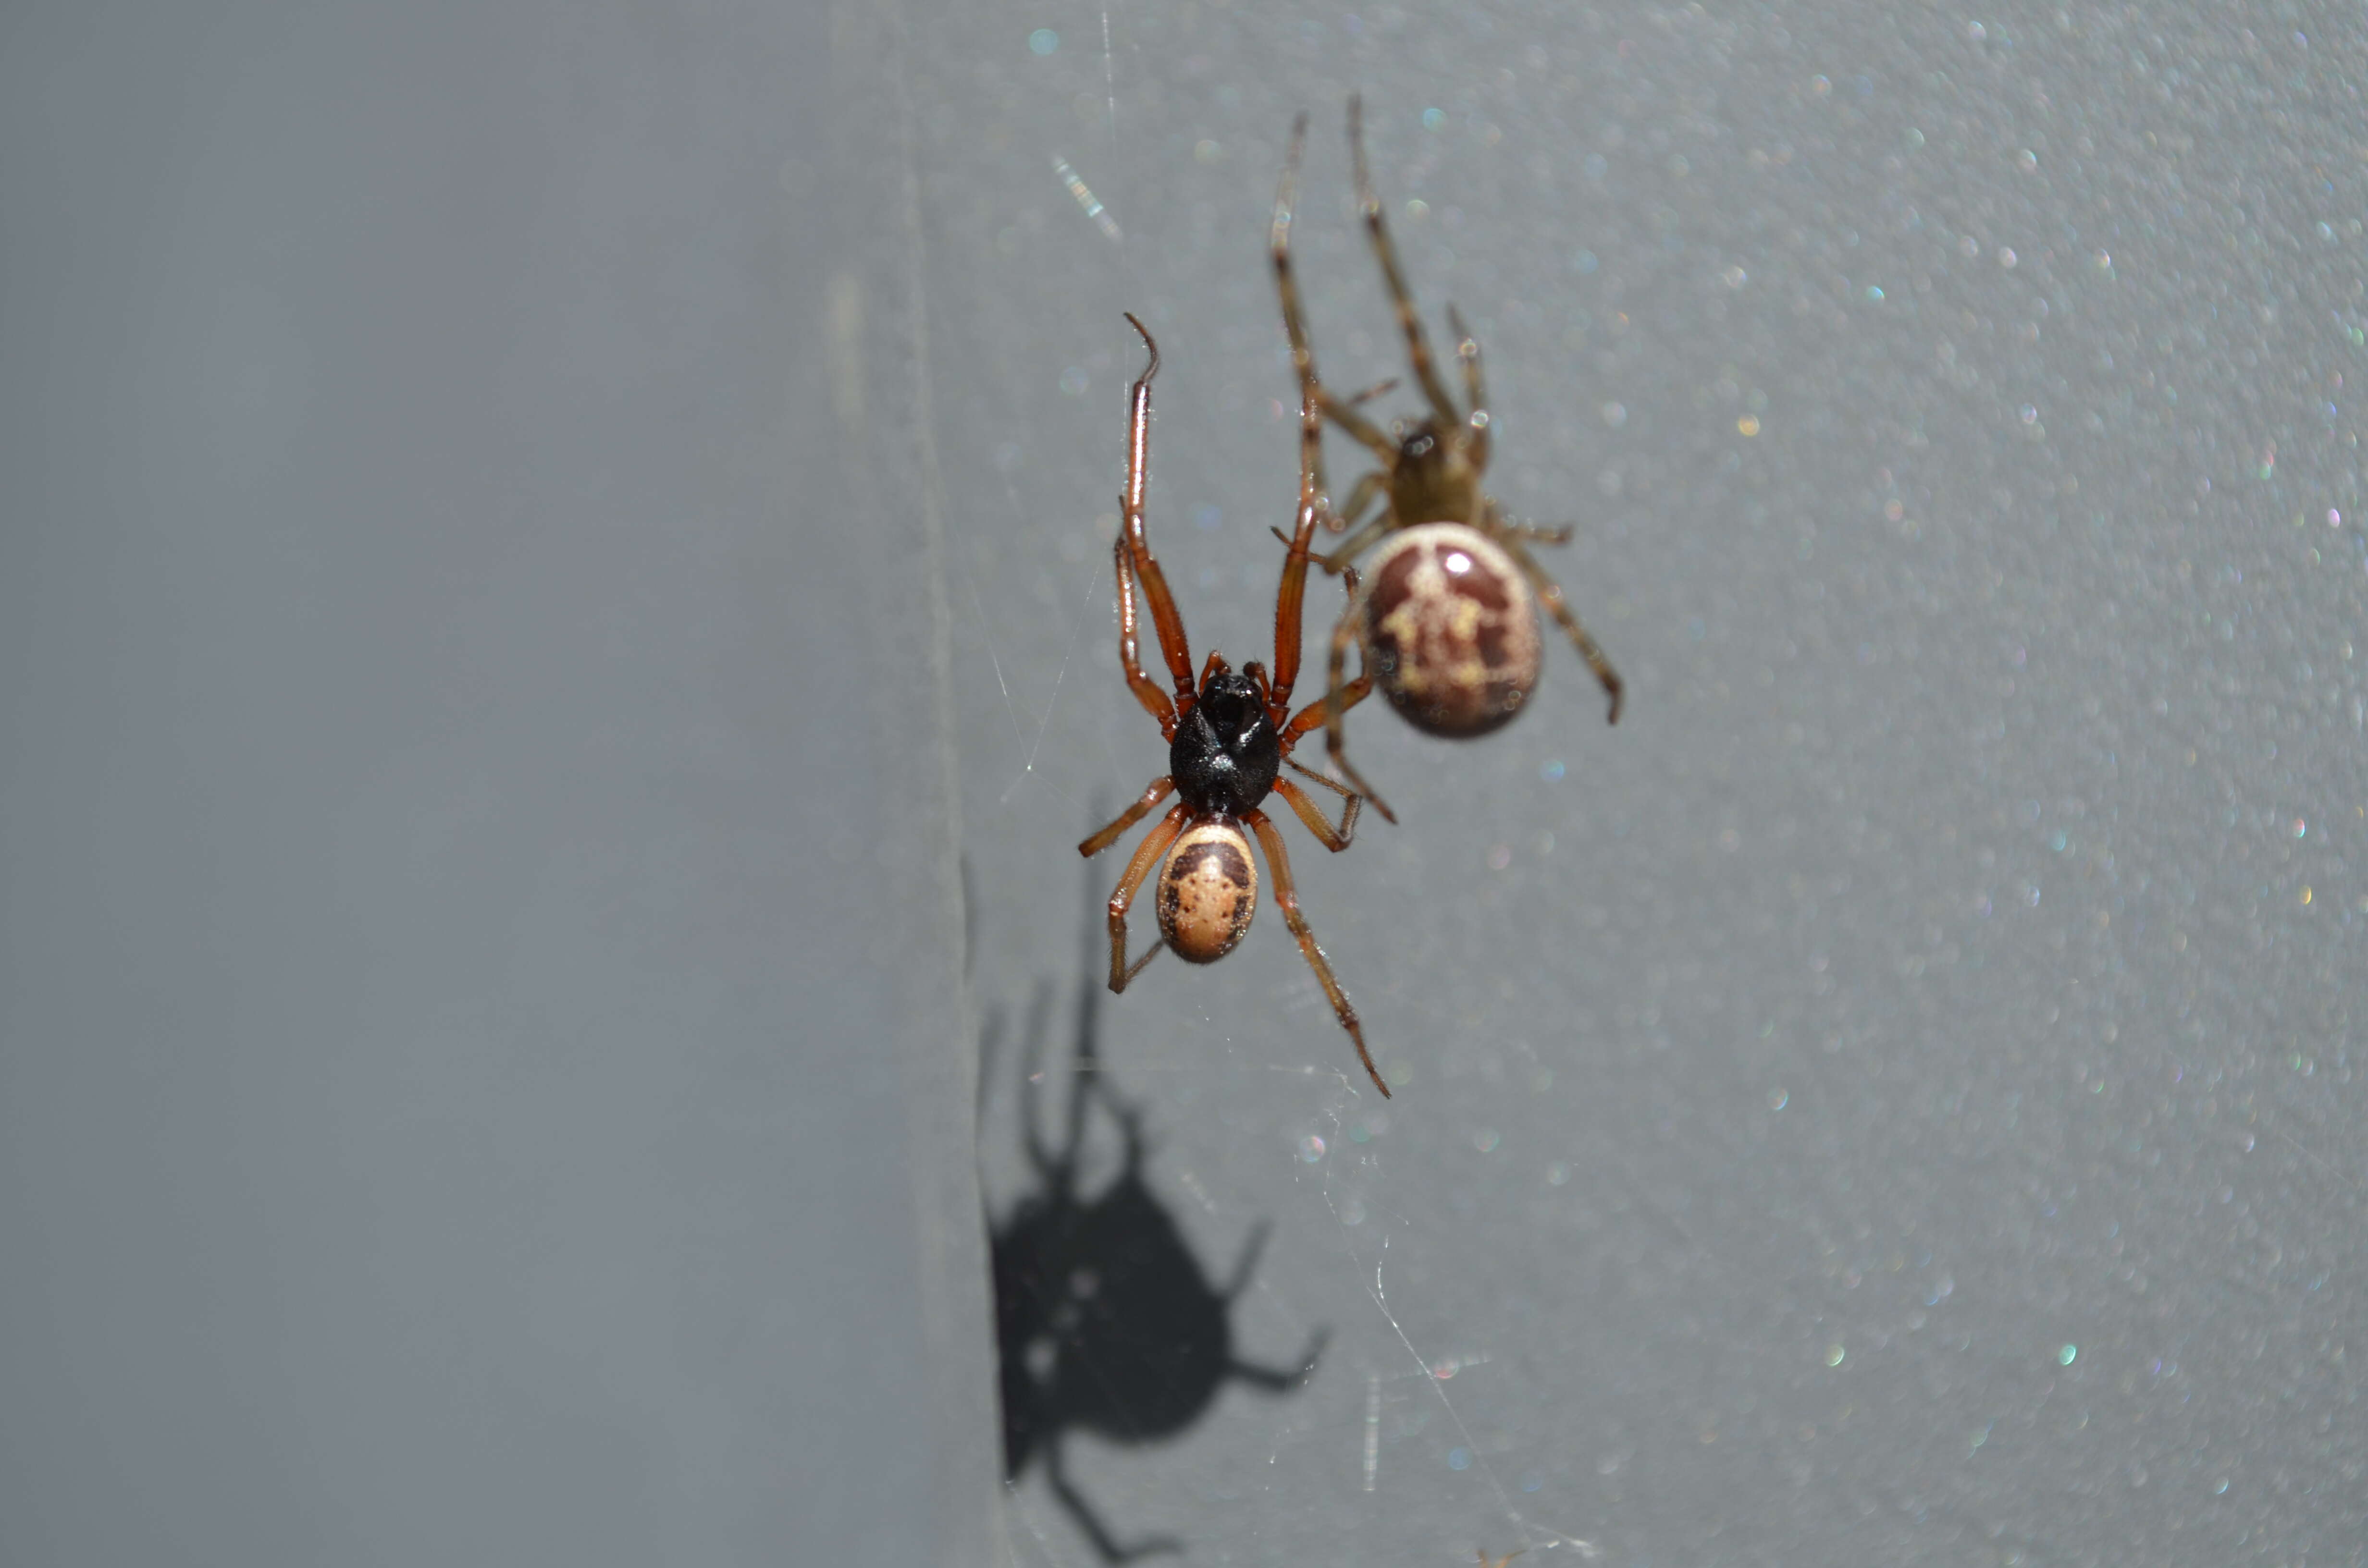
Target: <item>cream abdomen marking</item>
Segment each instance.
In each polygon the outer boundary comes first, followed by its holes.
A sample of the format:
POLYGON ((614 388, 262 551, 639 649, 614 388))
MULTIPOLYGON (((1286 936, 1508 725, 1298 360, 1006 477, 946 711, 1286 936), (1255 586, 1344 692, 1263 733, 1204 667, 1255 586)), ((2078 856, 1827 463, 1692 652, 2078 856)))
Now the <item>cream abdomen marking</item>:
POLYGON ((1215 962, 1233 949, 1249 927, 1257 904, 1258 875, 1247 835, 1234 823, 1221 821, 1199 824, 1178 837, 1161 872, 1156 897, 1156 916, 1164 939, 1179 957, 1195 963, 1215 962))
POLYGON ((1484 536, 1461 524, 1429 523, 1404 530, 1392 537, 1373 560, 1366 629, 1380 686, 1397 710, 1418 729, 1454 739, 1489 733, 1517 714, 1538 678, 1543 651, 1532 594, 1520 569, 1504 551, 1484 536))

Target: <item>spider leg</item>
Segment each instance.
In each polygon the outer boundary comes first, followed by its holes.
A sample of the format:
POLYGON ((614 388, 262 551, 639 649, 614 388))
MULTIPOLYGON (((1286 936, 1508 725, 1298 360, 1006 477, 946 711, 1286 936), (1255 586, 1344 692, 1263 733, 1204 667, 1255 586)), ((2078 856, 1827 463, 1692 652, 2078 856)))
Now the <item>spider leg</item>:
MULTIPOLYGON (((1304 323, 1289 248, 1290 226, 1292 220, 1297 173, 1304 150, 1308 120, 1304 111, 1295 118, 1278 190, 1269 234, 1269 247, 1283 321, 1294 370, 1301 385, 1304 428, 1310 403, 1321 407, 1323 400, 1310 342, 1304 323)), ((1309 468, 1315 491, 1321 495, 1326 489, 1319 442, 1309 468)))
MULTIPOLYGON (((1326 731, 1327 758, 1333 766, 1386 822, 1397 823, 1394 812, 1348 760, 1346 756, 1344 714, 1371 687, 1371 670, 1361 670, 1353 697, 1344 681, 1347 650, 1356 635, 1364 610, 1364 591, 1354 568, 1347 568, 1348 600, 1333 631, 1329 654, 1327 697, 1323 706, 1323 721, 1326 731)), ((1310 715, 1303 712, 1290 729, 1294 739, 1310 715)))
POLYGON ((1551 527, 1524 523, 1508 522, 1498 519, 1496 526, 1501 532, 1525 541, 1554 546, 1566 546, 1575 537, 1575 525, 1551 527))
POLYGON ((1173 740, 1178 722, 1178 709, 1166 691, 1144 672, 1139 662, 1137 609, 1134 592, 1133 556, 1122 532, 1113 543, 1120 619, 1120 658, 1128 685, 1141 705, 1158 722, 1164 738, 1173 740))
POLYGON ((1343 532, 1355 526, 1374 501, 1386 495, 1389 476, 1383 471, 1375 470, 1362 474, 1351 488, 1346 504, 1327 518, 1328 525, 1334 532, 1343 532))
POLYGON ((1479 347, 1452 303, 1447 308, 1447 319, 1458 341, 1456 352, 1470 412, 1466 420, 1465 453, 1470 465, 1476 472, 1486 468, 1491 447, 1492 421, 1489 415, 1479 347))
MULTIPOLYGON (((1308 768, 1288 754, 1293 746, 1311 731, 1325 722, 1335 700, 1333 695, 1328 695, 1306 705, 1282 729, 1281 737, 1286 763, 1303 775, 1344 796, 1354 796, 1360 801, 1367 799, 1315 769, 1308 768)), ((1362 701, 1370 693, 1373 685, 1370 674, 1360 670, 1360 677, 1337 690, 1338 708, 1343 713, 1362 701)))
POLYGON ((1358 1017, 1326 961, 1300 908, 1283 841, 1271 821, 1260 811, 1254 808, 1243 813, 1243 820, 1252 828, 1264 852, 1274 882, 1278 904, 1305 959, 1331 1001, 1341 1027, 1348 1032, 1371 1079, 1384 1099, 1391 1094, 1375 1067, 1365 1044, 1358 1017))
POLYGON ((1140 798, 1117 818, 1078 845, 1079 854, 1089 858, 1108 847, 1174 790, 1171 776, 1161 776, 1153 782, 1140 798))
POLYGON ((1160 567, 1150 551, 1144 530, 1144 504, 1147 483, 1147 455, 1151 382, 1160 364, 1156 342, 1138 318, 1128 312, 1126 318, 1144 341, 1150 359, 1131 391, 1126 484, 1121 498, 1122 529, 1151 609, 1162 652, 1175 685, 1178 708, 1189 710, 1194 699, 1189 643, 1179 612, 1160 567))
POLYGON ((1309 831, 1331 852, 1338 853, 1346 849, 1351 843, 1362 798, 1310 771, 1307 775, 1339 791, 1346 799, 1341 824, 1335 830, 1307 793, 1288 778, 1277 778, 1272 788, 1279 792, 1309 831))
MULTIPOLYGON (((1307 121, 1304 113, 1296 118, 1279 187, 1269 238, 1280 302, 1293 366, 1302 389, 1303 407, 1311 398, 1320 411, 1387 462, 1395 460, 1398 443, 1357 410, 1357 404, 1386 389, 1387 382, 1343 401, 1321 385, 1304 324, 1289 247, 1290 228, 1293 217, 1297 172, 1304 149, 1307 121)), ((1319 449, 1314 468, 1317 494, 1329 495, 1319 449)))
POLYGON ((1611 663, 1571 610, 1559 585, 1539 566, 1518 538, 1501 536, 1499 541, 1529 577, 1539 597, 1591 669, 1610 699, 1609 722, 1616 723, 1622 710, 1623 699, 1623 682, 1611 663))
POLYGON ((1353 534, 1328 554, 1314 556, 1310 558, 1329 574, 1338 574, 1348 568, 1348 564, 1387 534, 1403 525, 1392 510, 1385 509, 1382 514, 1353 534))
POLYGON ((1384 278, 1408 351, 1410 367, 1426 398, 1444 426, 1463 425, 1465 417, 1456 410, 1438 372, 1412 300, 1404 280, 1379 199, 1374 191, 1361 137, 1361 97, 1351 96, 1349 106, 1349 133, 1357 196, 1371 244, 1384 278))
POLYGON ((1319 517, 1329 511, 1323 493, 1320 452, 1322 424, 1316 399, 1311 394, 1303 396, 1301 427, 1301 480, 1298 516, 1278 586, 1275 617, 1273 681, 1266 700, 1269 722, 1279 728, 1285 722, 1302 659, 1304 588, 1312 542, 1319 517))
MULTIPOLYGON (((1361 476, 1350 492, 1347 507, 1337 511, 1327 507, 1322 520, 1328 532, 1342 533, 1354 526, 1376 498, 1384 494, 1388 482, 1386 474, 1377 469, 1361 476)), ((1310 552, 1310 561, 1328 574, 1337 575, 1350 560, 1398 524, 1386 506, 1383 515, 1329 554, 1310 552)), ((1278 527, 1269 527, 1273 537, 1289 547, 1293 538, 1278 527)))
POLYGON ((1319 404, 1324 414, 1351 437, 1372 451, 1385 464, 1395 463, 1400 454, 1399 442, 1347 402, 1337 397, 1326 389, 1318 388, 1319 404))
POLYGON ((1142 883, 1180 834, 1190 812, 1180 802, 1173 806, 1140 844, 1109 901, 1108 914, 1111 960, 1109 983, 1110 991, 1120 994, 1162 948, 1165 941, 1154 945, 1143 959, 1130 968, 1126 960, 1128 910, 1142 883))
MULTIPOLYGON (((1286 750, 1310 732, 1325 723, 1332 698, 1328 695, 1304 706, 1283 729, 1282 735, 1286 750)), ((1360 673, 1360 677, 1340 689, 1338 695, 1342 712, 1351 709, 1370 694, 1372 684, 1370 675, 1360 673)), ((1287 756, 1284 759, 1298 771, 1312 778, 1320 779, 1327 787, 1345 793, 1353 793, 1318 771, 1306 767, 1287 756)))

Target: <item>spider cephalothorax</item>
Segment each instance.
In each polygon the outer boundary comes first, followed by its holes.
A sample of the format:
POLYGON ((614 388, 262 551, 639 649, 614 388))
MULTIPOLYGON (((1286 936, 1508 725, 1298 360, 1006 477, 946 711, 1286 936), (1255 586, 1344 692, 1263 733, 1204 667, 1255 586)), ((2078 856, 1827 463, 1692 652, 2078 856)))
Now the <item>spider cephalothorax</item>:
MULTIPOLYGON (((1543 528, 1507 520, 1482 487, 1493 437, 1478 347, 1452 307, 1448 312, 1468 407, 1459 411, 1440 374, 1402 274, 1364 156, 1359 101, 1349 99, 1349 135, 1360 210, 1429 412, 1386 431, 1358 409, 1363 396, 1340 398, 1321 386, 1302 318, 1289 250, 1289 229, 1306 118, 1295 123, 1270 229, 1270 248, 1284 322, 1304 398, 1376 457, 1381 466, 1359 478, 1337 512, 1326 502, 1326 527, 1350 534, 1331 554, 1312 557, 1327 573, 1349 574, 1351 599, 1335 627, 1329 664, 1331 689, 1343 691, 1347 646, 1361 640, 1371 676, 1402 717, 1429 733, 1451 738, 1474 738, 1507 723, 1521 710, 1543 668, 1536 609, 1542 600, 1604 687, 1614 722, 1621 710, 1622 680, 1526 547, 1531 543, 1568 543, 1570 528, 1543 528), (1360 590, 1352 563, 1370 551, 1369 588, 1360 590)), ((1341 703, 1328 710, 1327 746, 1333 763, 1386 818, 1392 813, 1346 758, 1341 703)))
POLYGON ((1146 539, 1144 513, 1150 384, 1159 364, 1156 342, 1131 314, 1150 355, 1131 392, 1127 482, 1114 556, 1120 608, 1120 657, 1128 686, 1168 741, 1170 771, 1154 781, 1128 811, 1078 846, 1087 858, 1108 847, 1171 793, 1179 798, 1139 844, 1110 901, 1110 990, 1120 993, 1163 947, 1195 963, 1212 963, 1237 946, 1256 910, 1259 878, 1251 838, 1264 854, 1284 918, 1380 1093, 1390 1092, 1371 1060, 1358 1018, 1300 912, 1282 837, 1259 807, 1269 793, 1279 794, 1324 846, 1336 853, 1349 846, 1361 801, 1357 794, 1291 759, 1291 749, 1334 710, 1351 707, 1371 690, 1367 680, 1334 682, 1337 689, 1293 714, 1288 706, 1301 661, 1301 619, 1313 536, 1324 511, 1317 481, 1320 414, 1312 399, 1302 403, 1301 506, 1276 595, 1274 668, 1247 663, 1238 674, 1213 652, 1196 686, 1181 617, 1146 539), (1127 959, 1127 912, 1155 866, 1161 867, 1154 902, 1162 940, 1131 966, 1127 959), (1138 659, 1136 588, 1150 607, 1172 693, 1144 673, 1138 659), (1345 799, 1342 821, 1334 827, 1302 789, 1280 772, 1285 765, 1345 799))

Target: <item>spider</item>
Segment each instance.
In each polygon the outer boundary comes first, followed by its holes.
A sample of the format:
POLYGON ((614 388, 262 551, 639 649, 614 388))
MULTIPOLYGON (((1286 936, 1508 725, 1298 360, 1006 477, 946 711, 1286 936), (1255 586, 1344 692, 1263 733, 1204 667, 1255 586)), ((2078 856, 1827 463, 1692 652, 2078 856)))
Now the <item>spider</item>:
MULTIPOLYGON (((1540 676, 1543 653, 1535 604, 1542 599, 1606 690, 1613 723, 1622 708, 1622 680, 1526 546, 1568 543, 1574 531, 1508 521, 1482 487, 1492 436, 1478 347, 1452 304, 1447 311, 1469 413, 1458 411, 1440 376, 1402 275, 1362 148, 1360 99, 1349 101, 1349 131, 1360 210, 1406 345, 1410 369, 1430 412, 1384 431, 1357 406, 1371 393, 1343 399, 1321 386, 1302 315, 1288 247, 1295 185, 1308 120, 1304 113, 1295 120, 1270 228, 1270 247, 1282 315, 1304 399, 1375 455, 1382 466, 1358 479, 1338 512, 1324 499, 1327 529, 1350 534, 1335 551, 1310 558, 1332 575, 1377 546, 1361 592, 1354 576, 1330 645, 1328 689, 1340 694, 1348 643, 1361 636, 1365 652, 1361 677, 1378 680, 1391 705, 1416 728, 1445 738, 1466 739, 1486 734, 1517 716, 1540 676), (1377 500, 1379 515, 1356 527, 1377 500)), ((1348 703, 1326 709, 1327 752, 1334 767, 1388 821, 1395 814, 1346 759, 1343 718, 1348 703)), ((1319 458, 1315 484, 1325 492, 1319 458)))
POLYGON ((1358 794, 1294 761, 1290 751, 1332 710, 1352 707, 1371 691, 1370 680, 1334 681, 1330 694, 1292 715, 1288 705, 1301 664, 1302 608, 1313 535, 1323 508, 1319 494, 1320 416, 1312 399, 1303 402, 1301 494, 1297 522, 1277 590, 1273 671, 1251 661, 1237 674, 1212 649, 1196 687, 1190 648, 1178 610, 1144 534, 1144 502, 1151 382, 1160 364, 1156 344, 1131 312, 1126 318, 1145 343, 1149 363, 1132 389, 1122 525, 1114 550, 1120 617, 1119 654, 1127 683, 1169 744, 1169 766, 1123 813, 1077 846, 1087 858, 1108 847, 1172 792, 1179 799, 1140 842, 1109 902, 1110 990, 1119 994, 1165 946, 1193 964, 1213 963, 1235 949, 1253 919, 1258 889, 1249 834, 1264 851, 1282 915, 1379 1093, 1391 1096, 1367 1049, 1359 1020, 1300 910, 1281 835, 1258 806, 1270 791, 1279 793, 1318 841, 1335 854, 1349 847, 1361 802, 1358 794), (1127 957, 1127 912, 1140 887, 1165 855, 1154 902, 1162 939, 1130 967, 1127 957), (1172 700, 1138 662, 1135 588, 1139 579, 1175 688, 1172 700), (1343 817, 1336 829, 1306 792, 1279 771, 1283 764, 1344 798, 1343 817))

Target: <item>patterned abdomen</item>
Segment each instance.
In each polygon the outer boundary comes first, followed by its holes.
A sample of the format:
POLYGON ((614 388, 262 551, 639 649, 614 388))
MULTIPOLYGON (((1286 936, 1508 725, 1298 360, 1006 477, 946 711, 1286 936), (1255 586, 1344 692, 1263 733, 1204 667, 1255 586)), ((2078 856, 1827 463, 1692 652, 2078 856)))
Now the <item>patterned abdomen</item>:
POLYGON ((1258 897, 1258 876, 1247 836, 1235 823, 1223 819, 1199 824, 1182 834, 1171 850, 1159 878, 1156 901, 1157 922, 1167 945, 1180 957, 1194 963, 1212 963, 1230 952, 1250 926, 1258 897))
POLYGON ((1468 526, 1429 522, 1395 533, 1376 554, 1370 571, 1364 631, 1375 680, 1400 714, 1420 730, 1447 738, 1470 738, 1489 733, 1515 718, 1540 677, 1542 649, 1533 593, 1520 568, 1501 548, 1468 526))

